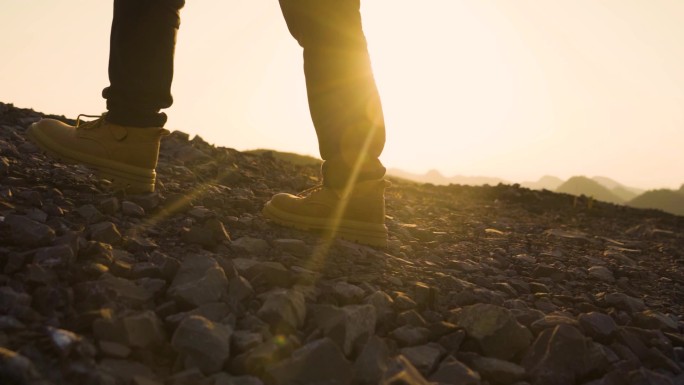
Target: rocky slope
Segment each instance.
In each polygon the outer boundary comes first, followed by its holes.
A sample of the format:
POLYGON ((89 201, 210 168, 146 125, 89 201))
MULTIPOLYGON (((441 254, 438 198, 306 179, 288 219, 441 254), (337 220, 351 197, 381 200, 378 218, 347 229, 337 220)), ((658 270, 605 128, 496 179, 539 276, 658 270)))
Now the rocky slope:
POLYGON ((641 210, 505 185, 482 187, 418 185, 399 181, 386 193, 390 246, 384 251, 337 240, 329 245, 312 234, 276 227, 260 217, 260 208, 274 192, 300 190, 317 183, 318 169, 278 161, 267 153, 256 155, 215 147, 177 131, 163 141, 157 193, 132 196, 107 191, 107 181, 97 180, 89 169, 53 161, 25 140, 25 128, 42 114, 0 103, 0 384, 255 384, 554 384, 561 385, 684 384, 684 321, 684 218, 653 211, 641 210))

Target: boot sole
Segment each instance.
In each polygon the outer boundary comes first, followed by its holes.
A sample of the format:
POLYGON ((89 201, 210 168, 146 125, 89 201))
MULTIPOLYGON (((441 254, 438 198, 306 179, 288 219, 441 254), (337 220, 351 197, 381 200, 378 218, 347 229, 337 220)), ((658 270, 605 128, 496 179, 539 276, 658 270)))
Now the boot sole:
POLYGON ((97 170, 100 177, 111 181, 111 187, 116 190, 124 190, 131 194, 153 192, 155 187, 156 173, 154 169, 148 169, 132 166, 82 153, 62 146, 37 130, 31 125, 26 132, 26 136, 42 150, 54 157, 71 164, 82 164, 97 170))
POLYGON ((308 231, 320 231, 343 239, 362 244, 383 248, 387 247, 388 230, 384 224, 379 224, 342 219, 336 227, 332 225, 329 219, 301 216, 283 211, 275 207, 269 201, 263 208, 262 213, 265 217, 283 226, 308 231))

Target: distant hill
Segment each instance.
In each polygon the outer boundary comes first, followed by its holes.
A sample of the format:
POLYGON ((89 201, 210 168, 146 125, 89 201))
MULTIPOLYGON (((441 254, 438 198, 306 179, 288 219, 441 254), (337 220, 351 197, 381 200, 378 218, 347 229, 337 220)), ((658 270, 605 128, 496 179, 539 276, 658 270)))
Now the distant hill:
POLYGON ((594 180, 583 176, 576 176, 569 179, 557 188, 556 192, 566 193, 574 195, 583 195, 593 197, 594 199, 611 203, 622 204, 626 201, 621 198, 606 187, 594 180))
POLYGON ((612 193, 617 196, 625 202, 629 201, 635 198, 644 192, 643 190, 638 193, 634 192, 635 191, 624 186, 619 186, 612 189, 611 190, 612 193))
POLYGON ((610 178, 601 176, 595 176, 590 178, 608 189, 623 200, 625 202, 630 200, 645 192, 645 190, 624 185, 610 178))
POLYGON ((610 178, 602 176, 595 176, 591 178, 591 179, 597 182, 610 190, 612 190, 617 187, 623 186, 622 184, 610 178))
POLYGON ((679 190, 661 189, 648 191, 629 201, 626 205, 638 208, 650 208, 663 210, 663 211, 678 215, 684 215, 684 184, 679 190))
POLYGON ((423 183, 430 183, 436 185, 447 185, 451 184, 468 185, 476 186, 481 185, 496 185, 500 183, 511 183, 499 178, 478 176, 463 176, 459 175, 448 177, 445 176, 438 171, 433 169, 423 174, 419 174, 411 173, 400 169, 392 168, 387 170, 388 175, 423 183))
POLYGON ((546 189, 546 190, 555 191, 562 183, 563 185, 563 180, 557 177, 553 176, 546 175, 546 176, 541 177, 538 181, 534 182, 529 181, 521 183, 521 186, 524 187, 537 190, 541 190, 546 189))

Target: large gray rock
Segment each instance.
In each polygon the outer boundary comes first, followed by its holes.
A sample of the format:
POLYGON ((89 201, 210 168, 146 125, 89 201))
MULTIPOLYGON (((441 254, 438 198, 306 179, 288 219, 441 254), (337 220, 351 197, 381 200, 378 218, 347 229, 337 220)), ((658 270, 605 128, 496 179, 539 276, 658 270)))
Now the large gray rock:
POLYGON ((200 254, 186 258, 182 263, 175 277, 168 290, 168 295, 173 298, 182 305, 188 307, 196 307, 206 303, 216 302, 227 297, 228 281, 223 270, 213 258, 200 254))
POLYGON ((205 276, 195 281, 189 282, 185 284, 172 286, 169 291, 170 296, 174 298, 176 301, 185 306, 196 307, 206 303, 216 302, 227 297, 228 281, 222 269, 218 268, 210 268, 205 272, 205 276))
POLYGON ((413 287, 414 294, 414 298, 416 302, 421 309, 432 309, 437 302, 438 290, 434 287, 422 282, 416 282, 413 287))
POLYGON ((289 332, 298 329, 303 325, 306 315, 306 306, 304 294, 296 290, 282 289, 275 289, 265 294, 265 299, 263 304, 257 313, 258 317, 270 325, 271 329, 276 332, 280 331, 289 332))
POLYGON ((654 329, 671 332, 677 332, 678 328, 677 322, 668 315, 652 310, 647 310, 634 315, 633 321, 636 326, 646 329, 654 329))
POLYGON ((376 291, 365 298, 364 302, 371 305, 375 307, 378 320, 385 320, 391 318, 394 314, 394 301, 391 296, 383 291, 376 291))
POLYGON ((37 251, 34 257, 33 262, 43 267, 48 268, 59 266, 65 267, 70 265, 77 260, 72 248, 66 244, 62 244, 54 246, 42 248, 37 251))
POLYGON ((117 197, 108 197, 99 202, 98 206, 100 210, 106 214, 111 215, 115 214, 120 208, 120 203, 117 197))
POLYGON ((193 315, 184 319, 174 333, 171 342, 172 347, 184 356, 186 368, 198 367, 204 374, 210 374, 220 371, 230 356, 230 344, 231 336, 233 331, 229 326, 212 322, 203 317, 193 315))
POLYGON ((309 248, 303 240, 297 239, 277 239, 273 241, 274 246, 285 252, 293 255, 299 257, 306 257, 309 253, 309 248))
POLYGON ((248 254, 259 255, 264 255, 269 251, 270 247, 267 241, 263 239, 245 236, 236 239, 231 243, 231 247, 237 250, 248 254))
POLYGON ((440 345, 433 343, 411 347, 401 348, 400 353, 408 359, 420 373, 427 377, 433 372, 444 353, 443 349, 440 345))
POLYGON ((163 325, 155 313, 149 310, 119 315, 114 315, 96 319, 92 325, 94 335, 97 340, 115 343, 125 347, 146 348, 151 348, 158 347, 165 343, 166 339, 166 334, 163 325))
POLYGON ((180 285, 194 281, 203 277, 206 271, 212 268, 216 268, 220 267, 217 261, 205 252, 204 254, 195 254, 187 256, 182 261, 172 282, 172 286, 180 285))
POLYGON ((138 252, 142 251, 149 252, 156 250, 160 246, 149 237, 145 237, 137 234, 131 234, 125 238, 124 247, 128 250, 132 252, 138 252))
POLYGON ((572 318, 566 316, 560 315, 547 315, 537 320, 530 325, 530 329, 534 332, 535 335, 539 333, 544 329, 553 328, 560 324, 564 324, 575 327, 579 327, 578 321, 572 318))
POLYGON ((15 291, 15 290, 8 286, 2 286, 0 289, 0 314, 9 314, 21 308, 29 306, 32 302, 32 298, 29 294, 15 291))
POLYGON ((404 325, 390 332, 390 337, 396 341, 401 346, 415 346, 427 343, 432 332, 428 329, 423 327, 418 327, 410 325, 404 325))
POLYGON ((26 357, 14 351, 1 347, 0 348, 0 378, 3 384, 31 384, 36 383, 41 380, 41 378, 33 363, 26 357))
POLYGON ((451 356, 449 356, 443 360, 436 372, 429 377, 430 381, 444 384, 465 385, 481 385, 481 376, 467 366, 451 356))
POLYGON ((133 217, 142 217, 146 214, 144 208, 137 204, 133 202, 129 201, 123 201, 121 204, 121 209, 124 215, 130 216, 133 217))
POLYGON ((489 357, 477 357, 470 361, 471 367, 481 375, 481 377, 491 383, 505 385, 511 384, 524 378, 526 373, 525 368, 512 362, 489 357))
POLYGON ((333 296, 337 299, 339 303, 345 305, 359 303, 364 295, 364 291, 360 287, 341 281, 333 283, 330 289, 333 296))
POLYGON ((374 335, 377 318, 376 317, 375 308, 371 305, 351 305, 343 307, 339 307, 328 305, 319 305, 315 311, 315 317, 318 327, 323 331, 324 335, 330 338, 340 346, 345 355, 350 356, 353 352, 356 346, 363 346, 370 336, 374 335))
POLYGON ((124 359, 130 355, 132 350, 126 345, 114 342, 103 340, 98 341, 98 346, 100 351, 104 356, 113 358, 124 359))
POLYGON ((197 244, 207 248, 212 248, 224 242, 230 241, 230 237, 222 222, 215 218, 210 218, 202 224, 195 224, 188 230, 186 230, 182 233, 181 238, 184 242, 191 244, 197 244))
POLYGON ((111 342, 122 345, 126 347, 128 346, 128 338, 120 318, 111 316, 111 314, 105 317, 95 319, 92 324, 93 334, 96 340, 111 342))
POLYGON ((449 353, 454 353, 458 351, 462 343, 465 338, 466 334, 464 330, 457 330, 456 332, 450 333, 439 338, 438 343, 449 353))
POLYGON ((183 385, 200 384, 204 385, 206 383, 206 379, 204 375, 200 370, 196 368, 191 369, 183 370, 167 377, 165 380, 165 385, 183 385))
MULTIPOLYGON (((660 373, 642 367, 636 370, 634 370, 628 373, 627 377, 630 385, 675 385, 675 383, 668 377, 660 373)), ((680 377, 680 381, 677 385, 682 382, 680 377)))
POLYGON ((388 368, 381 383, 383 385, 428 385, 430 384, 411 363, 406 357, 399 355, 390 361, 388 368))
POLYGON ((632 297, 623 293, 610 293, 605 296, 605 301, 608 306, 610 306, 633 313, 640 312, 646 310, 646 307, 642 299, 632 297))
POLYGON ((90 226, 89 230, 90 234, 90 239, 96 241, 113 245, 119 244, 123 240, 122 236, 117 227, 114 223, 110 222, 101 222, 90 226))
POLYGON ((168 256, 161 252, 155 251, 150 256, 150 262, 154 263, 158 267, 163 278, 168 281, 172 281, 176 275, 180 268, 181 263, 176 259, 168 256))
POLYGON ((38 247, 48 245, 54 240, 56 236, 54 230, 48 226, 30 219, 24 216, 10 214, 5 217, 4 224, 8 225, 10 230, 10 235, 13 242, 20 245, 32 247, 38 247))
POLYGON ((598 341, 608 341, 617 329, 617 325, 613 319, 613 318, 605 314, 597 312, 582 313, 578 318, 579 323, 582 329, 589 336, 598 341))
POLYGON ((594 368, 595 362, 590 362, 593 358, 590 339, 584 336, 578 329, 562 323, 553 329, 546 329, 538 336, 533 345, 528 351, 522 362, 522 364, 534 380, 534 385, 574 385, 578 379, 582 378, 594 368))
POLYGON ((77 208, 75 211, 77 213, 84 219, 89 223, 94 223, 100 221, 104 218, 103 214, 92 204, 86 204, 77 208))
POLYGON ((295 348, 299 347, 299 342, 289 338, 283 339, 282 335, 265 341, 248 351, 239 355, 232 359, 230 367, 231 373, 250 374, 261 376, 269 365, 272 365, 291 355, 295 348))
POLYGON ((614 336, 613 341, 624 345, 641 360, 647 359, 650 355, 649 349, 645 342, 645 340, 650 338, 644 336, 640 329, 631 327, 619 327, 614 336))
POLYGON ((190 311, 187 315, 199 315, 204 317, 214 322, 224 321, 231 313, 231 309, 229 305, 224 302, 215 302, 213 303, 207 303, 202 305, 197 308, 190 311))
POLYGON ((399 292, 395 298, 393 304, 395 309, 399 311, 405 311, 413 309, 418 306, 416 302, 406 293, 399 292))
POLYGON ((237 275, 230 280, 228 290, 228 298, 231 304, 235 305, 241 302, 250 298, 254 295, 254 290, 252 286, 248 280, 240 275, 237 275))
POLYGON ((462 308, 453 313, 451 321, 458 326, 464 328, 468 336, 476 340, 482 350, 486 355, 505 360, 509 360, 529 346, 532 340, 532 333, 526 328, 518 323, 514 315, 507 309, 495 305, 485 304, 477 304, 462 308))
POLYGON ((140 384, 142 381, 155 379, 155 375, 149 367, 139 362, 132 360, 127 360, 110 358, 106 358, 100 361, 100 368, 105 372, 120 380, 116 383, 135 384, 140 384))
POLYGON ((291 285, 292 277, 292 273, 279 262, 265 261, 267 262, 257 262, 244 269, 243 275, 256 287, 268 287, 266 288, 279 287, 286 288, 291 285))
POLYGON ((608 283, 612 283, 616 281, 615 280, 613 273, 607 268, 603 266, 593 266, 588 269, 589 276, 597 280, 608 283))
POLYGON ((387 368, 389 357, 389 348, 383 339, 377 336, 373 335, 369 339, 354 363, 354 374, 353 383, 361 385, 373 385, 378 384, 387 368))
POLYGON ((684 379, 681 375, 672 379, 665 375, 642 367, 642 368, 629 371, 625 370, 615 370, 608 373, 600 380, 595 381, 587 385, 680 385, 684 383, 684 379))
POLYGON ((145 211, 149 212, 158 207, 161 201, 161 197, 159 192, 151 192, 153 193, 142 194, 138 194, 129 196, 130 200, 141 206, 145 211))
POLYGON ((122 324, 127 336, 128 345, 132 347, 146 348, 153 346, 158 346, 166 341, 166 335, 162 323, 153 311, 145 310, 122 318, 122 324))
POLYGON ((236 353, 243 353, 248 351, 258 346, 263 343, 263 338, 262 334, 248 331, 244 330, 238 330, 233 333, 232 340, 233 348, 236 353))
POLYGON ((428 327, 427 323, 423 317, 415 310, 408 310, 397 315, 396 319, 397 325, 410 325, 418 327, 428 327))
POLYGON ((327 337, 310 343, 294 351, 291 357, 267 368, 266 372, 275 384, 291 384, 312 385, 316 384, 337 385, 351 384, 352 375, 352 364, 348 361, 335 343, 327 337))
POLYGON ((203 304, 189 311, 173 314, 166 317, 165 320, 169 325, 176 327, 187 317, 193 315, 201 316, 213 322, 220 322, 230 313, 231 309, 229 305, 223 302, 212 302, 203 304))
POLYGON ((126 279, 104 274, 98 282, 98 285, 102 288, 109 290, 111 293, 115 293, 117 300, 136 307, 148 303, 153 299, 153 295, 150 291, 143 287, 138 285, 132 281, 126 279))

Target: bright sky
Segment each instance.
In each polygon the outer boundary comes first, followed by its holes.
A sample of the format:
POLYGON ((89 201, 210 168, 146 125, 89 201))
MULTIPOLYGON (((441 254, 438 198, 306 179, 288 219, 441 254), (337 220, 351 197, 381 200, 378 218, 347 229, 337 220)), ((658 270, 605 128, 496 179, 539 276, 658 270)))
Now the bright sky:
MULTIPOLYGON (((536 179, 548 173, 565 179, 574 175, 603 175, 640 188, 680 187, 684 179, 684 0, 420 0, 362 0, 362 13, 376 77, 384 106, 389 139, 381 160, 388 166, 421 173, 434 168, 445 174, 496 176, 517 182, 536 179)), ((317 155, 317 144, 306 101, 300 49, 287 30, 276 0, 190 0, 183 10, 178 40, 173 91, 175 104, 166 111, 170 118, 166 128, 198 134, 211 143, 238 149, 268 148, 317 155)), ((109 1, 75 0, 2 0, 0 19, 0 101, 68 116, 105 111, 100 89, 107 85, 108 42, 112 5, 109 1)))

